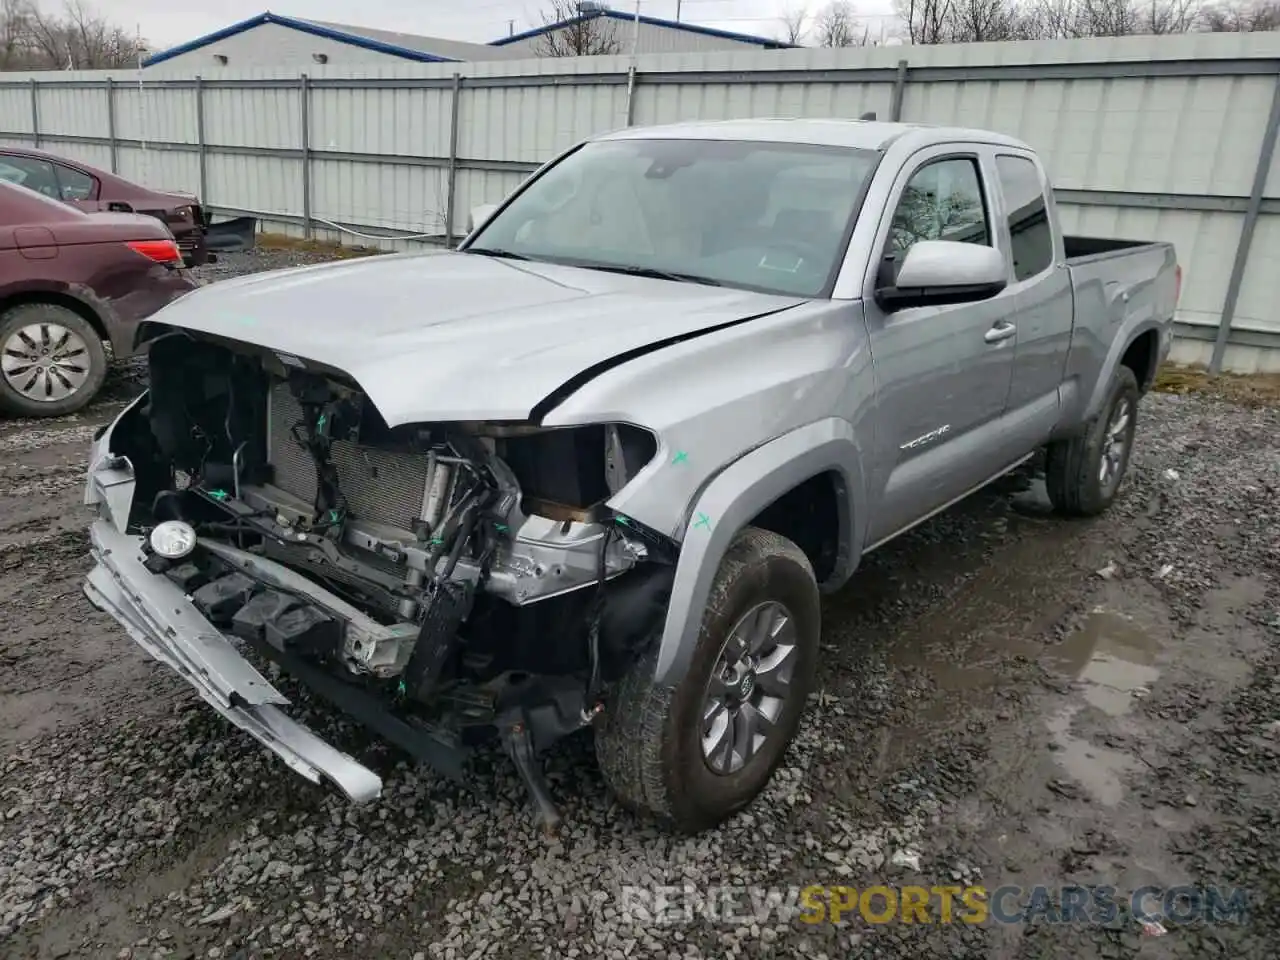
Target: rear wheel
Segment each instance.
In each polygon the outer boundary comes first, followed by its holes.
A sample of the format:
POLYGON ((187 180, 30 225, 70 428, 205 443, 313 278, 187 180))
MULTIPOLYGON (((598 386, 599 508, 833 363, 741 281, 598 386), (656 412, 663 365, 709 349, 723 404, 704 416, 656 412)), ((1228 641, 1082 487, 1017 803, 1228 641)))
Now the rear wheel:
POLYGON ((715 578, 691 665, 675 687, 654 684, 656 650, 639 660, 615 690, 596 735, 597 755, 604 776, 624 805, 651 814, 685 833, 708 829, 749 804, 766 785, 795 733, 813 681, 820 630, 819 596, 810 562, 794 543, 772 532, 747 527, 731 544, 715 578))
POLYGON ((1075 516, 1092 516, 1102 513, 1114 501, 1128 467, 1136 431, 1137 409, 1141 393, 1133 370, 1121 365, 1114 373, 1103 409, 1078 436, 1050 443, 1046 456, 1046 487, 1051 502, 1060 513, 1075 516))
POLYGON ((107 373, 106 352, 100 336, 84 318, 66 307, 48 303, 26 303, 11 308, 0 315, 0 410, 26 417, 58 416, 75 412, 86 406, 99 391, 107 373))

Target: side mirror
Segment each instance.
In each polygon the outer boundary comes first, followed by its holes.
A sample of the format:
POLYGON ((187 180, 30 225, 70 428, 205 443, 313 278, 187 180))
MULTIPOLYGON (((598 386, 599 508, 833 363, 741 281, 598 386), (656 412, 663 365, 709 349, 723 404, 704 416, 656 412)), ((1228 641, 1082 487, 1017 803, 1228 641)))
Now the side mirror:
POLYGON ((472 232, 487 221, 498 208, 499 204, 483 204, 472 208, 469 215, 468 222, 468 233, 472 232))
POLYGON ((918 242, 910 248, 898 272, 895 285, 876 290, 876 301, 885 309, 891 311, 911 307, 944 305, 985 300, 995 296, 1008 285, 1008 272, 1003 255, 991 246, 947 240, 927 240, 918 242))

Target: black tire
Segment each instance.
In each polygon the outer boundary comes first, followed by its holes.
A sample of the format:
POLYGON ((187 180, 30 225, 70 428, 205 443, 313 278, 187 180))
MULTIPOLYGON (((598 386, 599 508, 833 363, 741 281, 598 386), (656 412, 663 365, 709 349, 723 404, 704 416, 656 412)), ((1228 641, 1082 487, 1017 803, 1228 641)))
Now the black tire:
POLYGON ((1129 367, 1119 366, 1113 375, 1106 400, 1100 411, 1079 435, 1050 443, 1046 454, 1046 485, 1049 498, 1057 512, 1070 516, 1095 516, 1105 511, 1114 500, 1122 484, 1131 455, 1136 428, 1138 404, 1141 394, 1135 375, 1129 367), (1105 483, 1102 477, 1102 463, 1113 421, 1123 406, 1127 406, 1128 420, 1121 434, 1123 446, 1117 458, 1115 473, 1105 483))
POLYGON ((732 542, 715 577, 690 668, 675 687, 655 685, 656 644, 634 664, 612 693, 596 733, 596 755, 604 777, 623 805, 634 811, 650 814, 679 832, 693 833, 712 827, 748 805, 768 782, 794 735, 812 687, 820 635, 820 600, 812 567, 802 551, 788 539, 763 529, 745 528, 732 542), (735 772, 715 773, 704 756, 702 715, 709 680, 735 625, 752 609, 769 600, 783 604, 796 626, 790 688, 769 736, 753 756, 735 772))
POLYGON ((11 308, 0 315, 0 351, 5 350, 13 334, 23 327, 44 324, 58 325, 78 337, 84 344, 83 356, 77 354, 75 359, 87 364, 87 378, 68 396, 55 400, 39 400, 26 395, 14 387, 4 375, 0 373, 0 410, 23 417, 48 417, 66 415, 83 409, 98 393, 106 376, 108 363, 104 345, 100 335, 86 319, 68 308, 53 303, 25 303, 11 308))

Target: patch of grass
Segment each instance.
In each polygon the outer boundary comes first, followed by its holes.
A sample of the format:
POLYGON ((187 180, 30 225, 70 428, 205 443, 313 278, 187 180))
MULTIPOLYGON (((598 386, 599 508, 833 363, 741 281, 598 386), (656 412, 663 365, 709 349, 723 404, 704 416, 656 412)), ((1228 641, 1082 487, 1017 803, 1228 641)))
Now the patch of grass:
POLYGON ((256 244, 262 247, 272 249, 286 249, 327 255, 337 259, 343 259, 376 255, 384 252, 376 248, 363 246, 346 246, 330 242, 315 240, 309 240, 278 233, 264 232, 257 235, 256 244))
POLYGON ((1223 373, 1216 377, 1211 376, 1202 365, 1184 366, 1165 364, 1158 371, 1153 389, 1160 392, 1183 395, 1195 394, 1213 397, 1249 407, 1280 407, 1280 374, 1239 374, 1223 373))

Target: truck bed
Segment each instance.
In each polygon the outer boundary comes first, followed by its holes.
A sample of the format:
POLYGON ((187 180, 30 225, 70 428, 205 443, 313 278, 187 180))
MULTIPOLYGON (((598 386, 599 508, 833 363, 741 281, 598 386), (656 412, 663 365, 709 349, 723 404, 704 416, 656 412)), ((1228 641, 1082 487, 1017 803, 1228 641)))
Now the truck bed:
POLYGON ((1090 237, 1064 234, 1063 238, 1066 260, 1071 261, 1083 261, 1095 258, 1102 259, 1124 252, 1131 252, 1143 247, 1161 245, 1147 241, 1122 239, 1103 237, 1090 237))

